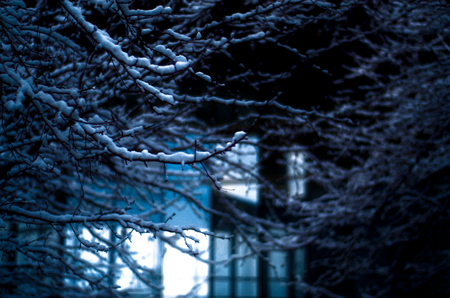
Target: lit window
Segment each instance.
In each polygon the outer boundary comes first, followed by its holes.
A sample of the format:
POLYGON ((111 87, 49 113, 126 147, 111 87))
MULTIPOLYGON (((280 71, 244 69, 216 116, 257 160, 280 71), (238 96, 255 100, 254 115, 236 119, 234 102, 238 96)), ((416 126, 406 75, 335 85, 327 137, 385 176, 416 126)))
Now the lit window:
MULTIPOLYGON (((259 264, 257 256, 253 255, 237 262, 236 267, 236 291, 237 297, 258 297, 258 286, 259 264)), ((237 238, 238 241, 237 252, 238 255, 246 255, 251 253, 250 249, 240 235, 237 238)))
MULTIPOLYGON (((223 296, 227 297, 231 295, 232 289, 231 290, 232 284, 231 263, 222 263, 215 265, 212 273, 213 277, 212 284, 212 296, 214 297, 223 296)), ((213 238, 213 256, 215 261, 226 261, 230 258, 232 250, 232 244, 235 240, 227 239, 213 238)), ((231 235, 228 231, 218 230, 214 233, 222 235, 231 235)))
MULTIPOLYGON (((145 277, 147 279, 155 279, 159 278, 157 275, 158 267, 161 266, 160 253, 161 255, 160 249, 158 249, 160 242, 158 239, 154 239, 150 234, 140 234, 134 231, 131 235, 131 242, 127 240, 124 244, 127 246, 133 257, 133 259, 139 266, 149 270, 145 277)), ((146 285, 136 277, 136 275, 125 265, 123 260, 118 256, 117 257, 116 262, 119 267, 123 267, 118 271, 119 278, 116 283, 123 289, 131 289, 135 290, 140 289, 149 289, 146 285)), ((158 283, 154 281, 156 285, 158 283)))
MULTIPOLYGON (((198 260, 189 255, 167 245, 164 246, 163 266, 163 274, 164 296, 168 298, 181 296, 185 295, 191 297, 206 297, 208 294, 208 277, 209 265, 198 260)), ((208 246, 209 248, 209 237, 206 237, 202 234, 195 232, 188 232, 187 234, 200 240, 199 244, 189 240, 187 240, 199 257, 207 260, 209 257, 208 246)), ((184 239, 177 239, 177 245, 181 247, 185 246, 184 239)))
MULTIPOLYGON (((254 175, 258 175, 258 164, 259 156, 257 147, 247 143, 242 142, 233 147, 231 152, 227 152, 226 155, 227 160, 230 161, 229 168, 224 177, 222 183, 223 191, 232 196, 249 203, 256 204, 258 203, 259 195, 259 187, 254 175)), ((255 143, 258 139, 253 136, 247 136, 249 142, 255 143)))
MULTIPOLYGON (((165 243, 161 258, 163 263, 162 268, 164 292, 164 297, 174 297, 186 295, 189 297, 206 297, 208 294, 208 280, 209 265, 195 258, 190 254, 181 252, 165 243)), ((194 226, 204 231, 210 230, 210 216, 187 201, 181 200, 178 204, 170 207, 166 210, 167 214, 176 214, 168 223, 175 226, 194 226)), ((200 241, 197 243, 188 239, 188 243, 192 246, 193 251, 198 253, 197 258, 209 260, 209 249, 210 238, 200 233, 193 231, 187 231, 186 234, 194 237, 200 241)), ((197 198, 201 201, 203 205, 208 207, 212 204, 210 202, 211 191, 210 187, 202 186, 197 188, 197 198)), ((187 249, 184 238, 176 239, 176 245, 182 248, 187 249)), ((174 194, 169 192, 165 194, 167 200, 171 200, 174 194)), ((164 233, 164 237, 180 237, 169 233, 164 233)))
POLYGON ((304 154, 297 152, 292 152, 287 154, 286 158, 287 162, 287 173, 289 178, 288 181, 288 189, 289 197, 293 199, 302 197, 305 195, 304 166, 304 154))

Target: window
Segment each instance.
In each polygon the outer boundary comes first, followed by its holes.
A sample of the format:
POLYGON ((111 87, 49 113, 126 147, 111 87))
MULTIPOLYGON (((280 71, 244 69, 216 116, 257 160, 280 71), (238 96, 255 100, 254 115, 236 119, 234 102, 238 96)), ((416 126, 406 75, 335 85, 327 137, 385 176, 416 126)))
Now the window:
POLYGON ((292 152, 287 154, 286 153, 287 169, 287 173, 289 178, 288 181, 288 192, 291 199, 300 198, 304 196, 306 191, 305 189, 304 170, 304 154, 297 152, 292 152))
MULTIPOLYGON (((235 298, 246 297, 257 297, 262 296, 278 298, 293 297, 303 297, 303 293, 292 286, 288 286, 287 282, 294 280, 297 276, 305 277, 305 249, 288 252, 284 251, 273 251, 266 253, 271 265, 253 256, 232 261, 220 262, 228 259, 233 255, 244 255, 250 252, 248 246, 239 235, 230 240, 212 239, 211 254, 212 259, 220 263, 211 266, 210 287, 210 297, 231 297, 235 298)), ((260 194, 256 181, 249 175, 236 174, 232 172, 223 178, 222 186, 227 189, 234 189, 235 193, 227 190, 226 194, 237 200, 241 205, 245 206, 247 213, 256 214, 260 213, 259 199, 260 194)), ((287 193, 291 199, 299 199, 305 195, 304 171, 304 165, 303 153, 290 153, 285 155, 287 181, 286 185, 287 193)), ((259 159, 259 151, 250 144, 256 142, 257 138, 250 138, 248 144, 242 144, 233 152, 242 154, 232 158, 257 174, 259 159)), ((232 234, 231 227, 227 227, 226 223, 222 223, 214 232, 221 234, 232 234)), ((279 234, 283 231, 270 231, 275 234, 279 234)))
MULTIPOLYGON (((209 265, 177 250, 166 244, 164 247, 163 258, 163 268, 162 272, 163 274, 164 298, 172 298, 177 297, 180 295, 186 295, 189 297, 207 297, 208 293, 208 279, 209 265)), ((193 236, 202 241, 198 243, 190 242, 193 247, 193 249, 199 253, 198 257, 207 260, 209 259, 209 238, 199 233, 192 232, 188 234, 193 236)), ((184 246, 184 239, 179 239, 176 243, 180 246, 184 246)))
MULTIPOLYGON (((209 265, 197 259, 209 260, 209 250, 210 238, 202 234, 191 231, 186 234, 193 236, 199 240, 199 244, 188 239, 188 243, 192 246, 194 251, 198 252, 197 258, 194 258, 190 255, 179 251, 167 244, 164 244, 162 255, 162 268, 164 292, 164 297, 175 297, 188 294, 189 297, 207 297, 208 293, 208 279, 209 265)), ((211 230, 210 224, 211 220, 209 215, 199 210, 194 206, 183 200, 175 206, 169 207, 166 214, 177 214, 169 221, 172 225, 183 226, 188 226, 192 225, 198 227, 203 230, 211 230)), ((211 188, 207 186, 202 186, 198 188, 198 198, 205 206, 209 207, 211 198, 211 188)), ((177 239, 176 244, 183 248, 186 248, 184 239, 177 239)), ((177 237, 168 233, 163 236, 172 237, 177 237)), ((169 200, 173 194, 168 193, 169 200)))
POLYGON ((245 171, 238 171, 231 169, 228 170, 225 175, 222 182, 223 190, 229 195, 251 204, 257 204, 259 199, 259 189, 258 184, 254 176, 258 174, 258 167, 259 155, 258 148, 251 143, 256 143, 259 139, 255 136, 247 136, 247 142, 243 141, 235 146, 232 151, 226 153, 228 160, 231 162, 230 167, 234 167, 239 169, 243 169, 245 171))
MULTIPOLYGON (((213 239, 212 253, 214 261, 222 262, 212 268, 210 285, 211 289, 211 293, 210 297, 220 298, 221 297, 259 297, 259 261, 256 256, 252 256, 229 262, 230 255, 249 255, 249 248, 240 236, 228 240, 217 238, 213 239)), ((220 230, 215 233, 229 235, 229 231, 220 230)))
MULTIPOLYGON (((83 224, 73 227, 82 241, 104 244, 102 241, 110 241, 118 244, 116 248, 105 252, 99 251, 91 252, 80 246, 74 232, 70 232, 66 241, 65 245, 73 247, 73 253, 78 256, 81 262, 86 261, 92 263, 100 264, 99 268, 114 275, 110 282, 119 285, 120 291, 125 292, 131 297, 142 297, 151 294, 157 297, 175 297, 181 295, 187 295, 191 297, 208 297, 208 277, 209 265, 199 260, 199 258, 209 260, 209 238, 200 233, 192 232, 185 233, 200 240, 199 244, 188 240, 194 251, 198 252, 197 259, 186 253, 182 253, 165 242, 158 237, 154 238, 151 234, 141 234, 129 228, 125 229, 116 222, 116 226, 104 226, 102 230, 86 228, 83 224), (140 273, 141 277, 150 281, 158 287, 150 288, 135 275, 136 270, 140 273), (122 250, 132 251, 132 259, 123 258, 122 250), (122 241, 116 235, 127 239, 122 241), (114 228, 114 234, 110 229, 114 228)), ((194 226, 204 230, 210 230, 210 216, 172 191, 148 192, 149 201, 137 201, 128 212, 147 212, 152 210, 151 204, 158 206, 167 203, 169 207, 165 207, 166 216, 164 218, 160 212, 150 218, 157 223, 164 222, 176 226, 194 226)), ((211 204, 211 188, 194 182, 197 198, 208 208, 211 204)), ((186 250, 186 243, 176 235, 169 233, 162 233, 161 237, 186 250)), ((120 195, 130 201, 137 198, 137 190, 129 189, 124 189, 120 195)), ((182 178, 177 185, 181 187, 190 186, 193 178, 182 178)), ((96 272, 92 271, 88 273, 96 278, 96 272)), ((167 172, 174 170, 174 166, 168 167, 167 172)), ((187 165, 185 171, 189 171, 187 165)), ((68 279, 66 283, 72 283, 68 279)), ((168 179, 172 179, 169 174, 168 179)))

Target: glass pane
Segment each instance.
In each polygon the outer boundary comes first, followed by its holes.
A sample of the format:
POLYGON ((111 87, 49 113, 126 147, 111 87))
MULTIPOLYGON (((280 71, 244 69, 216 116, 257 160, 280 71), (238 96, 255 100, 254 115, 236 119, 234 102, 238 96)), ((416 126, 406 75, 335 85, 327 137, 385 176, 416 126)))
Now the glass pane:
POLYGON ((236 276, 239 277, 257 277, 258 261, 256 257, 252 257, 243 260, 237 261, 236 268, 236 276))
POLYGON ((231 293, 231 284, 229 280, 225 281, 217 281, 217 279, 214 283, 214 292, 213 290, 214 297, 218 297, 229 296, 231 293))
POLYGON ((304 157, 302 153, 292 152, 287 155, 287 168, 289 180, 288 185, 289 196, 292 198, 296 198, 304 196, 305 192, 304 169, 304 157))
POLYGON ((253 281, 239 281, 239 279, 236 283, 236 291, 237 297, 257 297, 258 295, 257 282, 253 281))
POLYGON ((272 297, 287 297, 288 295, 287 286, 283 283, 285 282, 277 281, 273 281, 269 282, 269 296, 272 297))
MULTIPOLYGON (((233 147, 232 151, 226 153, 227 159, 232 163, 237 163, 243 169, 237 171, 235 166, 232 164, 223 163, 223 169, 225 172, 224 178, 222 182, 223 190, 228 194, 241 200, 254 204, 258 204, 259 191, 259 187, 256 181, 253 177, 253 174, 258 174, 258 148, 248 143, 242 142, 233 147)), ((249 142, 257 142, 258 138, 254 136, 247 136, 249 142)))
MULTIPOLYGON (((236 276, 239 277, 258 277, 258 260, 256 256, 252 256, 244 259, 238 260, 235 262, 236 276)), ((241 235, 237 237, 237 246, 236 251, 238 255, 246 255, 252 252, 243 240, 241 235)))
MULTIPOLYGON (((158 254, 158 240, 155 239, 147 234, 140 234, 136 232, 132 232, 130 241, 127 241, 122 244, 122 248, 127 248, 133 255, 133 260, 140 266, 147 269, 153 269, 146 273, 142 272, 146 278, 153 278, 156 274, 156 269, 159 264, 158 259, 160 257, 158 254)), ((132 272, 128 267, 127 268, 119 256, 115 261, 119 266, 124 268, 117 270, 118 279, 117 284, 123 289, 131 288, 136 289, 147 288, 132 272)))
POLYGON ((269 278, 285 278, 287 275, 287 253, 285 252, 280 252, 274 251, 276 252, 270 252, 269 255, 269 259, 271 264, 275 266, 275 268, 271 266, 269 268, 269 278))
MULTIPOLYGON (((168 245, 165 245, 166 252, 165 252, 163 260, 163 275, 164 297, 176 297, 180 295, 185 295, 189 297, 203 297, 208 295, 208 275, 209 265, 198 260, 187 254, 183 253, 176 249, 168 245)), ((185 233, 201 240, 198 244, 190 240, 187 240, 194 250, 199 252, 198 258, 209 259, 208 245, 209 247, 209 238, 196 232, 190 231, 185 233)), ((184 239, 179 239, 176 244, 181 247, 185 246, 184 239)))
POLYGON ((294 273, 295 275, 299 275, 303 278, 305 277, 306 269, 306 253, 305 249, 299 249, 295 251, 294 264, 293 263, 294 269, 293 267, 294 273))
MULTIPOLYGON (((214 243, 214 260, 219 261, 223 260, 227 260, 230 257, 231 253, 231 241, 225 239, 215 238, 213 239, 214 243)), ((214 266, 214 273, 212 273, 216 276, 229 276, 230 274, 230 265, 218 264, 214 266)), ((218 234, 227 235, 230 234, 222 231, 221 231, 217 231, 214 233, 218 234)))

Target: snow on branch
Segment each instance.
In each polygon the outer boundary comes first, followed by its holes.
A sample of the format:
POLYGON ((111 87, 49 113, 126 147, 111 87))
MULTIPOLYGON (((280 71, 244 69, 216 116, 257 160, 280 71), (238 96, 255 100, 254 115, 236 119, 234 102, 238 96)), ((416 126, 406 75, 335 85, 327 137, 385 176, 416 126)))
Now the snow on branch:
MULTIPOLYGON (((222 188, 223 177, 233 177, 244 185, 248 176, 263 189, 261 195, 271 208, 292 201, 291 196, 261 170, 264 165, 274 156, 310 147, 298 144, 302 135, 320 133, 330 139, 339 128, 352 130, 353 124, 345 114, 338 118, 328 111, 317 111, 286 102, 279 87, 292 77, 292 65, 303 63, 302 49, 289 42, 289 36, 314 20, 343 20, 353 1, 343 1, 340 6, 320 1, 279 1, 263 4, 248 0, 236 7, 225 1, 172 1, 169 6, 154 5, 151 1, 70 1, 3 1, 0 6, 0 242, 0 283, 11 288, 12 293, 34 296, 59 295, 63 297, 126 296, 118 287, 122 269, 131 271, 145 289, 150 288, 161 294, 162 287, 157 278, 148 278, 158 270, 141 265, 131 248, 132 234, 151 236, 161 246, 168 245, 211 265, 228 261, 203 260, 194 247, 202 238, 192 236, 191 232, 228 241, 237 235, 252 250, 248 253, 232 256, 228 262, 257 255, 268 261, 264 255, 272 248, 289 251, 300 248, 314 241, 315 236, 285 222, 276 214, 261 218, 240 210, 222 188), (212 219, 229 223, 235 230, 227 235, 204 229, 204 221, 212 219), (237 147, 241 144, 251 145, 258 159, 252 166, 245 162, 245 152, 237 147), (277 52, 269 59, 255 62, 255 58, 266 52, 268 44, 277 44, 277 52), (179 212, 188 212, 190 222, 170 224, 180 218, 179 212), (217 207, 211 198, 232 207, 217 207), (275 234, 274 229, 287 231, 291 234, 275 234)), ((314 211, 311 204, 292 205, 291 212, 314 211)), ((313 219, 329 216, 333 210, 330 206, 313 219)), ((299 91, 298 100, 311 100, 299 91)), ((311 217, 304 221, 310 225, 314 222, 311 217)), ((320 181, 333 181, 328 176, 320 181)))

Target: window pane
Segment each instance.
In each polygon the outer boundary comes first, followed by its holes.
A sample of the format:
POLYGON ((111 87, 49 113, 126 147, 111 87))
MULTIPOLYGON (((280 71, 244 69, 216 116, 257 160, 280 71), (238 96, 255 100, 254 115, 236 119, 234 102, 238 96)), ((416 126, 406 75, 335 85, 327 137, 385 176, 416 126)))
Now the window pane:
POLYGON ((274 269, 271 265, 269 268, 269 278, 285 278, 287 275, 287 252, 282 252, 274 251, 269 253, 269 259, 271 264, 276 266, 275 267, 274 269))
POLYGON ((294 269, 293 267, 295 275, 299 275, 303 278, 305 277, 306 269, 306 253, 305 249, 299 249, 295 251, 294 264, 293 263, 294 269))
POLYGON ((238 297, 257 297, 258 293, 257 281, 239 281, 239 279, 236 283, 236 293, 238 297))
MULTIPOLYGON (((231 163, 235 163, 242 168, 237 170, 235 165, 224 163, 223 168, 226 173, 222 182, 223 190, 232 196, 244 201, 255 204, 258 203, 259 191, 259 187, 252 175, 253 174, 257 174, 258 170, 258 150, 255 146, 241 142, 234 147, 231 151, 226 153, 226 157, 231 163)), ((247 136, 250 142, 256 142, 258 139, 254 136, 247 136)))
POLYGON ((273 281, 269 282, 269 296, 272 297, 287 297, 288 291, 287 292, 287 287, 283 282, 279 281, 273 281))
POLYGON ((302 197, 305 193, 304 170, 304 157, 302 153, 293 152, 286 155, 287 162, 287 168, 289 180, 288 181, 288 188, 290 198, 302 197))
MULTIPOLYGON (((130 241, 125 241, 122 246, 126 245, 131 253, 132 251, 133 258, 139 266, 152 270, 145 274, 145 278, 151 279, 155 279, 157 272, 157 266, 160 266, 158 259, 158 241, 147 234, 140 234, 136 232, 132 232, 130 241)), ((148 288, 143 282, 139 280, 128 267, 127 268, 120 257, 117 257, 115 262, 125 268, 120 269, 116 274, 118 277, 117 284, 123 289, 129 288, 138 289, 146 289, 148 288)))
MULTIPOLYGON (((258 260, 256 256, 252 256, 241 260, 236 261, 236 276, 239 277, 257 277, 258 275, 258 260)), ((243 255, 247 254, 251 252, 249 248, 246 244, 246 243, 242 241, 242 237, 238 236, 237 238, 239 243, 237 248, 237 252, 239 255, 243 255)))
MULTIPOLYGON (((222 239, 218 238, 213 238, 214 244, 214 260, 217 261, 227 260, 231 255, 231 240, 222 239)), ((230 266, 229 264, 225 265, 226 264, 218 264, 214 266, 214 270, 213 274, 216 276, 230 276, 230 266)), ((219 235, 221 234, 224 235, 228 235, 230 234, 222 231, 216 231, 215 233, 219 235)))
POLYGON ((214 283, 214 288, 213 297, 218 297, 229 296, 231 293, 231 284, 227 276, 226 280, 227 279, 226 281, 221 281, 217 280, 218 279, 216 276, 216 281, 214 283))
MULTIPOLYGON (((208 294, 208 275, 209 265, 200 261, 165 244, 166 251, 163 260, 163 275, 164 297, 175 297, 179 295, 186 295, 190 297, 194 296, 199 297, 206 297, 208 294)), ((199 252, 199 256, 203 259, 209 259, 209 254, 208 250, 209 242, 209 238, 197 232, 190 231, 185 233, 191 235, 200 240, 199 244, 189 240, 187 241, 191 244, 194 250, 199 252)), ((184 239, 179 239, 177 243, 181 248, 184 244, 184 239)))

